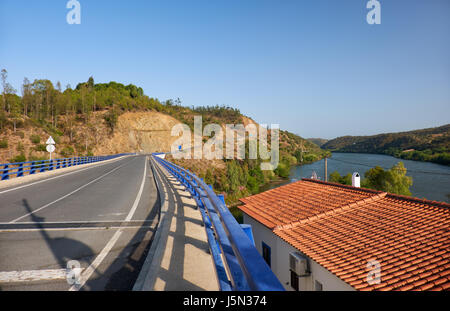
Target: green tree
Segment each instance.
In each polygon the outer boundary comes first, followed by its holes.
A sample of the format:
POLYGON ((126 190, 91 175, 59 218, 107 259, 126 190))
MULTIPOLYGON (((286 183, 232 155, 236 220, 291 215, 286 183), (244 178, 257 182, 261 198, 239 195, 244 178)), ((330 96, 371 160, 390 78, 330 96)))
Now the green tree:
POLYGON ((3 128, 5 125, 7 121, 6 115, 4 111, 2 110, 0 110, 0 129, 4 129, 3 128))
POLYGON ((30 139, 33 144, 39 144, 41 139, 39 135, 35 134, 34 134, 30 136, 30 139))
POLYGON ((17 124, 20 119, 22 111, 22 102, 20 97, 16 95, 12 95, 10 101, 10 118, 12 119, 13 123, 13 127, 14 133, 16 132, 17 124))
POLYGON ((277 175, 283 178, 288 178, 290 173, 290 167, 289 163, 285 162, 280 162, 277 167, 274 171, 277 175))
POLYGON ((206 172, 205 179, 205 183, 209 185, 213 185, 214 184, 214 180, 213 173, 212 173, 210 168, 208 168, 206 172))
POLYGON ((387 192, 403 195, 411 195, 409 188, 411 187, 413 182, 412 177, 406 176, 407 170, 404 166, 402 162, 398 162, 389 170, 385 170, 381 167, 377 166, 371 169, 365 173, 365 178, 361 184, 364 187, 387 192))
POLYGON ((113 131, 116 125, 118 120, 118 116, 117 112, 113 109, 111 109, 104 115, 104 119, 109 127, 110 127, 111 131, 113 131))
POLYGON ((343 176, 342 176, 336 171, 335 171, 330 174, 330 182, 338 183, 347 185, 351 185, 352 183, 352 176, 349 172, 347 175, 343 176))
POLYGON ((2 139, 1 141, 0 139, 0 149, 4 149, 8 147, 8 141, 6 139, 2 139))
POLYGON ((241 167, 236 163, 238 162, 233 160, 228 162, 227 163, 227 172, 229 183, 229 187, 231 192, 236 192, 239 190, 239 186, 243 184, 241 182, 242 178, 242 174, 243 175, 241 167))
POLYGON ((2 91, 3 110, 5 110, 9 113, 11 113, 11 108, 15 101, 16 100, 15 95, 16 91, 7 81, 8 73, 6 69, 2 69, 0 74, 2 82, 3 92, 2 91))
POLYGON ((23 81, 22 90, 22 96, 23 114, 26 116, 28 116, 28 111, 29 109, 32 105, 32 90, 30 81, 25 77, 23 81))

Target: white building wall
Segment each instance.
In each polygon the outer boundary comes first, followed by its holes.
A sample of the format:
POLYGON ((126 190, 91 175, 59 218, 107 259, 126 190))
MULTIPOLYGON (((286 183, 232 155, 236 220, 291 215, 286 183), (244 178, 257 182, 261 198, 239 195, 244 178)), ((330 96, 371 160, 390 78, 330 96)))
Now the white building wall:
MULTIPOLYGON (((261 255, 262 253, 262 241, 271 248, 271 269, 283 285, 286 290, 293 290, 290 284, 289 253, 300 251, 296 249, 276 235, 269 229, 253 218, 244 213, 243 222, 252 226, 255 245, 261 255)), ((348 284, 308 257, 311 272, 310 276, 299 278, 299 291, 311 291, 315 290, 315 282, 316 280, 322 284, 324 291, 351 291, 356 290, 348 284)))

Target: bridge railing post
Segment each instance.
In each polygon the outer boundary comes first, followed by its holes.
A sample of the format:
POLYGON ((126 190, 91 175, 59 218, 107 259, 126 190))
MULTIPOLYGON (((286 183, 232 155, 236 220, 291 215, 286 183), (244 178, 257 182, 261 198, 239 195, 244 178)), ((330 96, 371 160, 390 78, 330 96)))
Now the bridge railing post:
POLYGON ((35 174, 36 170, 36 163, 34 160, 31 164, 31 168, 29 173, 30 175, 35 174))
POLYGON ((46 162, 45 160, 41 160, 40 163, 40 167, 39 172, 45 172, 46 168, 46 162))
POLYGON ((17 173, 16 177, 22 177, 23 175, 23 163, 19 163, 21 164, 18 164, 17 173))
POLYGON ((2 171, 2 180, 8 180, 9 178, 9 165, 7 164, 5 164, 2 171))

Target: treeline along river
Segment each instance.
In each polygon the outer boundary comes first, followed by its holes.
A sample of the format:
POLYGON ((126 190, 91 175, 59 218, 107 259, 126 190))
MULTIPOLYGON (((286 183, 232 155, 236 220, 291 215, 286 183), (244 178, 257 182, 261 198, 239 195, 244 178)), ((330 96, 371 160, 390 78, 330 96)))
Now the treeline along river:
MULTIPOLYGON (((379 166, 385 169, 389 169, 398 162, 403 162, 407 170, 407 176, 413 177, 413 184, 410 189, 412 196, 426 199, 446 202, 450 202, 450 167, 433 163, 405 160, 385 155, 353 153, 333 153, 331 158, 328 158, 327 164, 328 177, 334 171, 338 171, 341 175, 345 175, 349 173, 358 172, 364 179, 364 173, 372 167, 379 166)), ((315 163, 293 167, 290 172, 290 179, 310 178, 314 171, 320 179, 324 181, 324 159, 315 163)), ((270 189, 286 183, 271 185, 270 189)))

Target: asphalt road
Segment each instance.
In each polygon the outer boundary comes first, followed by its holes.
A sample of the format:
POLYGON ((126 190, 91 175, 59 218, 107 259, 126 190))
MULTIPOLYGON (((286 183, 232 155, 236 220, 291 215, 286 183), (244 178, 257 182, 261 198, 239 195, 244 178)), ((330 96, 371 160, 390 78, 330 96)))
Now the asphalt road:
POLYGON ((42 182, 34 182, 0 190, 0 290, 131 290, 138 275, 150 245, 154 230, 158 220, 159 201, 148 157, 140 155, 128 157, 107 163, 100 163, 87 169, 46 179, 42 182))

